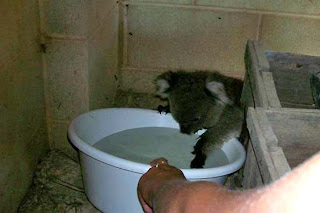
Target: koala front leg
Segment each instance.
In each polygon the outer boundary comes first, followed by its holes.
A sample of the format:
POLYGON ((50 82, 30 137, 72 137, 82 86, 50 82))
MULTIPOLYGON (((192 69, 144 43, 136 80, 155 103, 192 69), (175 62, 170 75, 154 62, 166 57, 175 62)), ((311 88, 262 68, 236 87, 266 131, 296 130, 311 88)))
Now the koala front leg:
POLYGON ((222 144, 228 141, 233 138, 239 138, 242 129, 243 119, 243 114, 241 110, 235 110, 231 109, 226 109, 224 113, 220 118, 219 122, 213 126, 207 129, 207 131, 203 134, 202 134, 194 147, 194 151, 191 153, 195 154, 195 158, 192 161, 190 167, 193 168, 203 168, 207 156, 211 150, 217 148, 221 148, 222 144))
MULTIPOLYGON (((201 139, 199 139, 194 147, 194 151, 191 153, 196 155, 195 156, 190 165, 191 168, 203 168, 204 165, 208 154, 213 144, 213 147, 215 143, 217 143, 217 142, 214 137, 214 128, 210 128, 203 134, 199 137, 201 139)), ((218 146, 220 144, 215 144, 218 146)))

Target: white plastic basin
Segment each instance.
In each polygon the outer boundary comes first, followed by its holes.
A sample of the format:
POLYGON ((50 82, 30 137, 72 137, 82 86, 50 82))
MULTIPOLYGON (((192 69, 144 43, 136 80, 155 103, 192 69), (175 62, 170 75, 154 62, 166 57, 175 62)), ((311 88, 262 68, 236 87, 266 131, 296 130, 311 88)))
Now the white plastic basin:
MULTIPOLYGON (((178 123, 174 120, 170 114, 160 114, 156 111, 151 110, 127 108, 109 108, 91 111, 81 115, 74 119, 69 126, 68 133, 69 138, 73 145, 79 149, 82 172, 85 190, 87 196, 94 206, 103 212, 112 213, 136 213, 143 212, 137 197, 137 186, 139 178, 151 167, 147 164, 138 163, 120 158, 101 151, 92 146, 93 144, 105 137, 114 133, 133 128, 148 127, 162 127, 179 128, 178 123)), ((245 150, 238 140, 233 139, 223 144, 222 148, 226 155, 230 163, 220 167, 200 169, 182 169, 183 172, 187 179, 191 181, 204 180, 223 184, 227 176, 241 168, 245 160, 245 150)))

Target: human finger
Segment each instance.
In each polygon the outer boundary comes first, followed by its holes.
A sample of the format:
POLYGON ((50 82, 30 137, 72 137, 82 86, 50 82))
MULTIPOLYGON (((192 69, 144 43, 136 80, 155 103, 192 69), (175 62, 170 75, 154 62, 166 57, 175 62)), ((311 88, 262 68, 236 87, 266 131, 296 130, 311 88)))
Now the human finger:
POLYGON ((169 164, 167 159, 166 159, 162 157, 160 158, 158 158, 150 162, 151 167, 158 167, 158 166, 163 164, 164 165, 168 165, 169 164))

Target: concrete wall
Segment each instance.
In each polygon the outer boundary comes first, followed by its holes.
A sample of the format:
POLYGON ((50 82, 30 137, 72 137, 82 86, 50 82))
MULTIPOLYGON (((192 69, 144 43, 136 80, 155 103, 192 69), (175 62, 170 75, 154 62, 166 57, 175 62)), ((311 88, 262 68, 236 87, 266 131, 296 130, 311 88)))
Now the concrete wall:
POLYGON ((304 0, 274 0, 270 1, 254 0, 130 0, 122 2, 122 29, 121 34, 122 38, 121 57, 121 89, 137 92, 146 92, 155 91, 152 81, 159 73, 171 69, 178 69, 191 70, 195 69, 212 70, 217 70, 234 77, 243 78, 245 70, 243 60, 246 42, 249 38, 263 41, 267 49, 312 55, 320 55, 320 39, 320 2, 304 0))
POLYGON ((38 0, 25 1, 19 0, 4 0, 0 2, 0 117, 0 212, 6 213, 15 212, 27 189, 31 183, 35 167, 39 159, 49 148, 48 144, 45 114, 43 73, 40 46, 40 30, 38 0))
POLYGON ((71 120, 80 114, 89 110, 111 106, 115 93, 117 85, 118 55, 118 4, 116 0, 58 0, 54 1, 50 0, 40 0, 42 21, 41 23, 42 41, 46 48, 44 55, 44 68, 46 87, 46 102, 50 147, 63 150, 76 158, 76 153, 67 140, 67 128, 71 120))

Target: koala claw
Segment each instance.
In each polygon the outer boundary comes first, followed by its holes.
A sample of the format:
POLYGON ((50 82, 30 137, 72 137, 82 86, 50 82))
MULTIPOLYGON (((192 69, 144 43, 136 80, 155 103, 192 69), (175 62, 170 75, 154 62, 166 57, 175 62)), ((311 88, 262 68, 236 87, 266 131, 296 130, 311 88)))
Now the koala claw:
POLYGON ((203 167, 205 163, 206 156, 202 155, 198 156, 200 155, 196 155, 194 159, 192 161, 190 165, 191 168, 203 168, 203 167))
POLYGON ((165 106, 160 105, 157 107, 157 111, 161 114, 162 112, 166 112, 164 113, 166 114, 170 112, 170 108, 169 105, 165 106))

